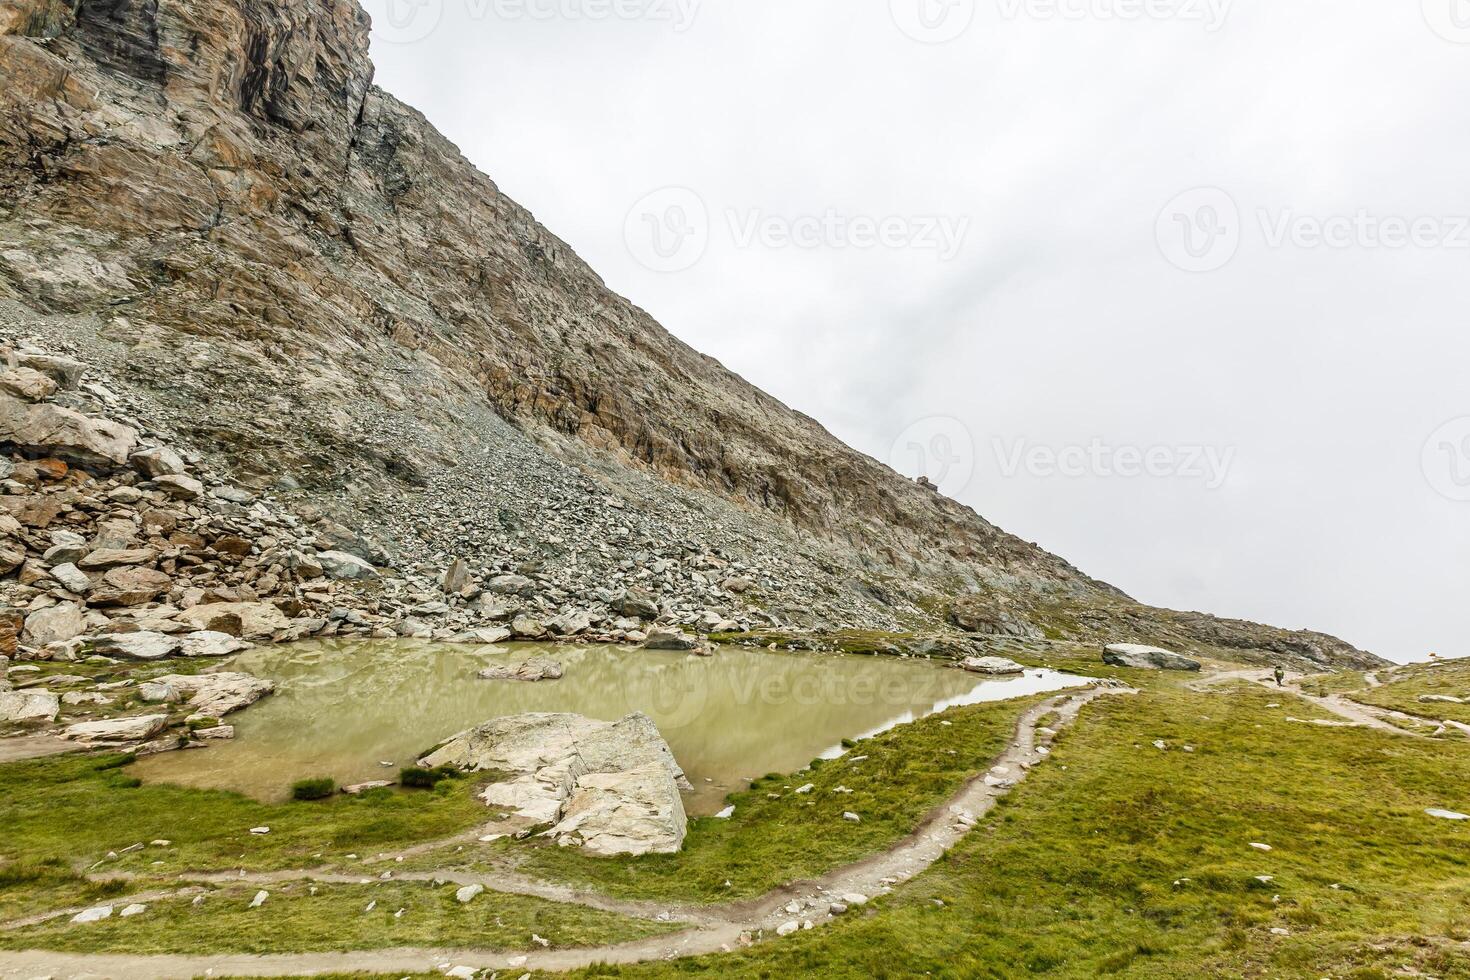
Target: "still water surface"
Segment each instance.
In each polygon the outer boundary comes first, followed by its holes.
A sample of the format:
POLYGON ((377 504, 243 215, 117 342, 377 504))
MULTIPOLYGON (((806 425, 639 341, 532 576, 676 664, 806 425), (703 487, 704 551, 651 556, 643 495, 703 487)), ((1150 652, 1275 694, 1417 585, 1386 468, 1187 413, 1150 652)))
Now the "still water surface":
POLYGON ((236 726, 236 741, 141 760, 132 770, 147 780, 240 791, 264 800, 283 799, 292 781, 329 775, 343 785, 393 777, 416 756, 449 736, 490 719, 525 712, 571 712, 610 721, 640 710, 651 716, 696 788, 685 800, 692 815, 718 811, 726 795, 766 772, 792 772, 819 756, 840 754, 842 739, 870 735, 957 705, 1002 700, 1079 685, 1084 679, 1049 671, 1028 670, 1022 678, 988 679, 924 661, 775 652, 726 646, 710 659, 605 646, 506 645, 470 647, 408 641, 322 641, 257 649, 238 658, 235 668, 276 681, 278 693, 228 720, 236 726), (542 655, 564 664, 564 679, 537 683, 478 680, 475 674, 491 664, 515 663, 542 655))

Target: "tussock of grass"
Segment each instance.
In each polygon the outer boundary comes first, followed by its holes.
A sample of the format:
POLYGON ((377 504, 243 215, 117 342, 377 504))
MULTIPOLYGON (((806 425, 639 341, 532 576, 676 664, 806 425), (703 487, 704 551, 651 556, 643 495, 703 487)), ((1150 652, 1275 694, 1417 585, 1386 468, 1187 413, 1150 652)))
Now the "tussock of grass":
POLYGON ((1425 807, 1470 808, 1470 747, 1364 730, 1321 729, 1284 723, 1284 715, 1308 716, 1308 708, 1292 695, 1245 688, 1225 695, 1198 695, 1165 684, 1143 696, 1098 701, 1063 735, 1050 762, 1034 771, 977 832, 914 883, 869 906, 865 915, 739 953, 684 962, 587 970, 578 976, 671 977, 1011 977, 1036 974, 1057 977, 1389 977, 1411 968, 1436 977, 1470 976, 1470 956, 1460 944, 1470 931, 1470 828, 1425 816, 1425 807), (1269 854, 1249 848, 1252 841, 1271 844, 1269 854))
POLYGON ((298 801, 318 801, 330 798, 337 791, 337 785, 334 779, 327 777, 322 777, 297 781, 291 788, 291 798, 298 801))
POLYGON ((258 888, 237 885, 207 893, 200 906, 187 897, 151 903, 143 914, 127 919, 116 917, 89 925, 72 925, 65 918, 14 932, 0 932, 0 948, 131 954, 202 953, 270 953, 359 950, 398 947, 470 947, 498 950, 534 950, 533 933, 551 942, 551 948, 585 947, 630 941, 671 931, 679 926, 626 917, 577 906, 487 891, 467 905, 455 901, 455 886, 436 887, 419 883, 380 882, 366 885, 318 885, 299 883, 271 886, 269 899, 257 910, 248 907, 258 888))

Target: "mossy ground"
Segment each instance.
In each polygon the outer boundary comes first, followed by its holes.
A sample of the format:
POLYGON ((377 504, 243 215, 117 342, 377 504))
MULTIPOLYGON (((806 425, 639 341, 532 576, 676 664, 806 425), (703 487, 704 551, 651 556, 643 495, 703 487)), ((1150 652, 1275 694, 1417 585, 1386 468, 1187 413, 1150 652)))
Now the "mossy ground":
MULTIPOLYGON (((358 797, 337 796, 329 800, 270 805, 233 793, 139 783, 128 773, 126 756, 69 755, 0 766, 0 870, 13 864, 106 872, 125 871, 157 875, 239 868, 262 871, 313 866, 325 858, 447 837, 472 828, 485 820, 484 805, 474 798, 474 780, 449 781, 433 792, 374 791, 358 797), (165 839, 172 844, 124 853, 131 846, 165 839), (249 833, 256 827, 270 827, 268 836, 249 833)), ((0 903, 10 889, 0 888, 0 903)))
MULTIPOLYGON (((1322 728, 1286 721, 1326 717, 1322 710, 1290 693, 1242 683, 1197 693, 1188 686, 1196 678, 1101 668, 1094 653, 1081 648, 1048 653, 1047 665, 1126 679, 1144 693, 1098 700, 1062 734, 1052 755, 946 858, 918 878, 825 928, 716 957, 584 970, 580 976, 857 977, 1240 977, 1374 980, 1396 976, 1470 977, 1470 826, 1428 817, 1429 807, 1470 812, 1470 743, 1410 738, 1369 729, 1322 728)), ((737 899, 791 878, 812 876, 887 845, 1000 751, 1023 702, 960 709, 861 743, 867 763, 833 761, 806 773, 765 779, 735 798, 735 820, 695 822, 684 855, 599 863, 560 849, 495 844, 490 857, 518 856, 525 870, 593 885, 616 894, 692 901, 737 899), (864 814, 862 825, 839 821, 843 809, 864 814), (809 798, 793 791, 808 781, 817 787, 809 798)), ((31 899, 58 897, 81 884, 67 878, 67 856, 91 855, 154 836, 174 838, 180 856, 166 865, 283 867, 324 852, 329 857, 448 835, 481 816, 464 781, 435 792, 271 807, 228 795, 121 785, 126 770, 96 770, 96 760, 64 759, 0 767, 0 825, 19 829, 4 855, 30 863, 63 857, 55 876, 40 872, 16 886, 31 899), (273 826, 271 838, 240 837, 259 822, 273 826), (182 813, 192 806, 205 811, 197 828, 182 813)), ((1452 674, 1420 678, 1416 668, 1379 690, 1407 698, 1452 674)), ((383 931, 362 938, 348 921, 333 948, 359 942, 415 942, 383 931)), ((289 936, 296 949, 317 948, 305 932, 289 936)), ((141 871, 160 855, 125 855, 141 871)), ((304 914, 306 933, 331 921, 304 914)), ((363 894, 346 891, 343 906, 350 911, 363 894)), ((472 863, 480 853, 469 847, 457 859, 472 863)))
POLYGON ((577 906, 487 891, 466 905, 455 900, 456 887, 387 881, 360 885, 335 885, 300 882, 268 886, 269 897, 260 908, 249 908, 258 887, 237 885, 208 891, 198 906, 187 896, 149 903, 144 913, 124 920, 117 915, 97 923, 73 926, 65 919, 0 934, 0 948, 142 954, 191 953, 203 950, 257 954, 375 949, 391 947, 464 947, 494 950, 523 950, 537 948, 532 936, 539 936, 557 949, 625 942, 673 931, 679 926, 630 918, 577 906))
POLYGON ((1370 689, 1364 688, 1351 691, 1347 696, 1362 703, 1407 713, 1434 720, 1447 719, 1470 725, 1470 705, 1436 701, 1422 702, 1419 697, 1439 695, 1457 697, 1470 702, 1470 660, 1407 666, 1381 675, 1382 686, 1370 689))
POLYGON ((549 879, 585 884, 614 895, 695 903, 728 901, 758 895, 786 882, 813 877, 889 847, 914 830, 921 820, 1004 750, 1020 714, 1039 699, 1029 698, 955 709, 856 743, 843 758, 815 762, 809 770, 789 775, 771 774, 754 782, 749 790, 729 797, 736 810, 730 819, 703 818, 691 821, 683 851, 677 855, 619 859, 590 858, 574 849, 503 842, 423 855, 407 866, 471 866, 517 861, 521 871, 549 879), (861 816, 860 824, 843 819, 847 811, 861 816), (804 795, 795 792, 809 783, 814 788, 804 795))
POLYGON ((1470 977, 1470 827, 1427 817, 1426 807, 1470 807, 1470 747, 1358 729, 1319 729, 1287 723, 1285 716, 1316 717, 1313 707, 1292 696, 1246 686, 1204 696, 1163 680, 1141 696, 1097 701, 1061 739, 1049 763, 1039 768, 948 859, 855 918, 736 954, 674 963, 588 970, 581 976, 860 977, 1097 977, 1389 977, 1410 969, 1441 977, 1470 977))

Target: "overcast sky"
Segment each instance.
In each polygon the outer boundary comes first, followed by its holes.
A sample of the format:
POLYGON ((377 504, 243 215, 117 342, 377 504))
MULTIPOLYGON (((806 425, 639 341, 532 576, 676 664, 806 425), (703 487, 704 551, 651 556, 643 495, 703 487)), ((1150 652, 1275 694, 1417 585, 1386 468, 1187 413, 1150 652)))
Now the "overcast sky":
POLYGON ((379 84, 422 111, 508 192, 670 331, 909 476, 925 472, 986 517, 1148 602, 1329 631, 1395 660, 1470 654, 1470 120, 1470 0, 1085 0, 369 0, 379 84))

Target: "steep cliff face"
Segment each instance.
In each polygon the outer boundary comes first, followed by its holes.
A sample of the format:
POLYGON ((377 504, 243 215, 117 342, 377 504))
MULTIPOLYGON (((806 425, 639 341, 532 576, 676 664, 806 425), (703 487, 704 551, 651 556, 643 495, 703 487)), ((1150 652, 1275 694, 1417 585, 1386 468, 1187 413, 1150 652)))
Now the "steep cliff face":
POLYGON ((0 288, 17 331, 62 333, 157 399, 162 418, 249 483, 300 493, 346 519, 377 527, 400 548, 456 553, 493 550, 502 541, 476 523, 489 510, 531 537, 542 516, 506 491, 493 466, 469 473, 464 458, 549 459, 594 475, 657 520, 669 486, 684 488, 716 525, 735 525, 765 553, 801 563, 794 576, 830 580, 815 615, 893 625, 961 592, 996 593, 1026 610, 1048 603, 1130 605, 1121 594, 861 454, 678 340, 606 286, 572 251, 502 193, 419 115, 371 85, 367 16, 350 0, 0 0, 0 288), (428 500, 442 516, 407 530, 401 515, 428 500))

